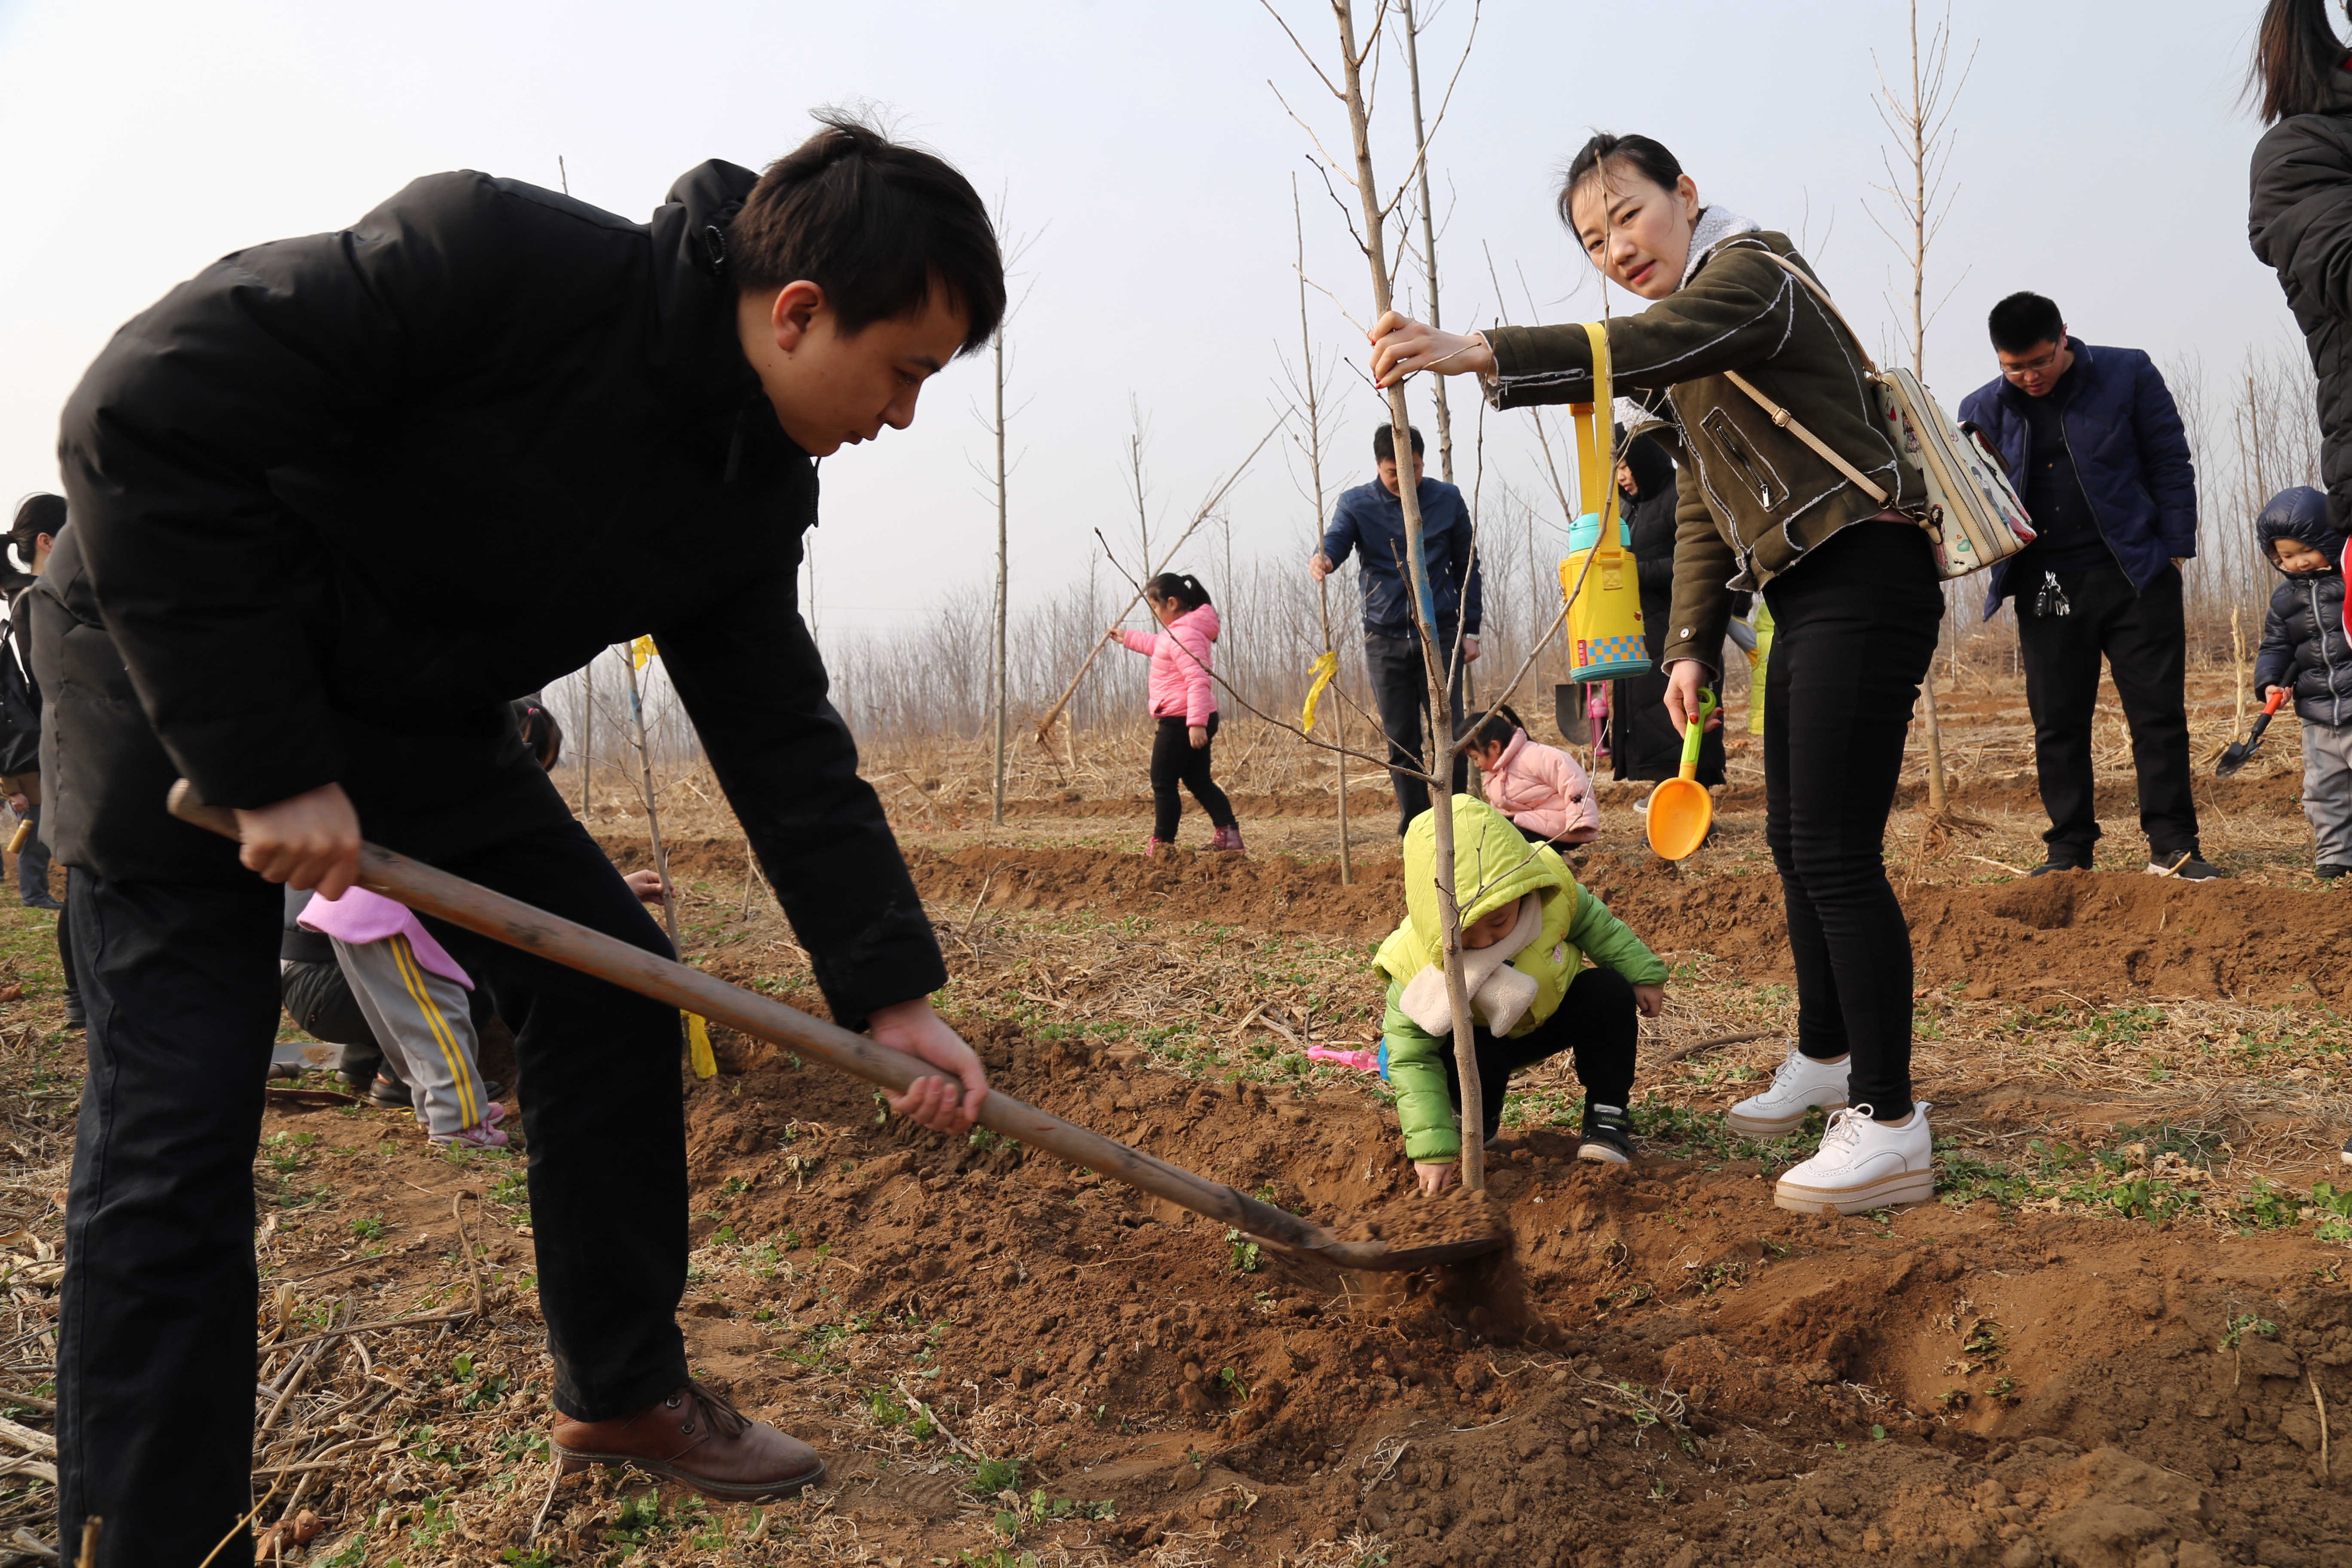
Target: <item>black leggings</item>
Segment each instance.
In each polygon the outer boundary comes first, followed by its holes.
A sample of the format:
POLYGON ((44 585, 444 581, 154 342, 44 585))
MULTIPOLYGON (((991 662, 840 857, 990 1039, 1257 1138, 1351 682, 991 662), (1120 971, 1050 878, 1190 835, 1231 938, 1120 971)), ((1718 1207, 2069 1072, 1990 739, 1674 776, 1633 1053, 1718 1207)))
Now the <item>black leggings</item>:
POLYGON ((1181 810, 1179 783, 1190 790, 1217 828, 1237 826, 1227 796, 1212 778, 1212 756, 1221 715, 1213 712, 1206 726, 1211 743, 1196 749, 1191 745, 1187 722, 1181 716, 1160 717, 1158 721, 1150 762, 1150 775, 1155 805, 1154 838, 1165 843, 1174 842, 1181 810))
POLYGON ((1768 842, 1782 880, 1790 940, 1799 994, 1798 1045, 1805 1056, 1828 1060, 1851 1052, 1848 1103, 1870 1106, 1880 1120, 1897 1120, 1910 1112, 1913 955, 1904 914, 1885 872, 1884 840, 1918 688, 1936 648, 1944 605, 1925 531, 1909 523, 1873 521, 1843 528, 1764 590, 1776 626, 1766 693, 1765 757, 1768 842))
MULTIPOLYGON (((1498 1132, 1509 1075, 1565 1050, 1573 1050, 1576 1075, 1586 1091, 1587 1102, 1622 1108, 1627 1104, 1633 1080, 1638 1030, 1636 1004, 1631 983, 1612 969, 1585 968, 1572 979, 1557 1011, 1525 1037, 1497 1038, 1481 1026, 1473 1032, 1481 1085, 1486 1138, 1498 1132)), ((1458 1110, 1461 1100, 1458 1076, 1450 1047, 1444 1052, 1449 1095, 1458 1110)))

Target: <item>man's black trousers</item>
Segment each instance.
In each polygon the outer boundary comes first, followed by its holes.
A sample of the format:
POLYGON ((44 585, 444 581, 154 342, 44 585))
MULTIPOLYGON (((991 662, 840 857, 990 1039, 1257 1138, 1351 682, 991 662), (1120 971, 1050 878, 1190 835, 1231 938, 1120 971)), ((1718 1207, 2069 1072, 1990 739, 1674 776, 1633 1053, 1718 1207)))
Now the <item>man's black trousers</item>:
POLYGON ((1150 769, 1155 808, 1154 838, 1164 843, 1174 843, 1182 808, 1179 785, 1188 788, 1208 815, 1213 827, 1238 826, 1227 796, 1213 779, 1213 742, 1222 715, 1213 712, 1205 728, 1211 743, 1195 749, 1191 743, 1189 727, 1182 716, 1162 716, 1157 720, 1150 769))
MULTIPOLYGON (((1638 1030, 1636 1000, 1630 982, 1613 970, 1588 966, 1572 978, 1556 1012, 1525 1036, 1497 1038, 1481 1026, 1474 1030, 1474 1047, 1480 1074, 1486 1137, 1498 1132, 1510 1075, 1566 1050, 1572 1051, 1575 1071, 1589 1102, 1622 1108, 1628 1104, 1634 1076, 1638 1030)), ((1450 1041, 1444 1053, 1449 1096, 1459 1111, 1462 1094, 1450 1041)))
POLYGON ((2058 593, 2046 593, 2041 574, 2018 583, 2015 602, 2028 704, 2033 721, 2040 793, 2052 825, 2044 835, 2052 863, 2089 867, 2101 829, 2096 820, 2093 773, 2093 727, 2103 654, 2117 690, 2131 739, 2141 822, 2154 860, 2167 865, 2200 849, 2185 702, 2185 630, 2182 581, 2170 565, 2137 594, 2121 569, 2110 562, 2091 571, 2057 574, 2058 593))
POLYGON ((1851 1052, 1849 1103, 1870 1105, 1881 1120, 1899 1120, 1912 1109, 1910 1069, 1914 962, 1906 920, 1884 869, 1884 840, 1918 689, 1936 648, 1944 601, 1925 532, 1912 523, 1873 520, 1843 528, 1765 588, 1776 626, 1766 692, 1765 754, 1768 842, 1781 879, 1799 1002, 1798 1045, 1806 1056, 1829 1060, 1851 1052))
MULTIPOLYGON (((256 1372, 255 1156, 268 1067, 278 1018, 283 891, 261 880, 206 885, 116 882, 74 868, 68 908, 89 1010, 88 1063, 68 1199, 58 1383, 60 1541, 77 1543, 86 1516, 104 1517, 100 1561, 109 1568, 193 1568, 250 1506, 256 1372)), ((562 1411, 592 1421, 637 1410, 688 1381, 676 1311, 688 1265, 687 1184, 677 1012, 467 931, 426 922, 514 1027, 527 1099, 522 1110, 539 1282, 562 1411)), ((446 860, 451 872, 664 955, 671 952, 660 930, 583 827, 565 822, 446 860)), ((249 1562, 251 1546, 232 1542, 220 1562, 249 1562)))
MULTIPOLYGON (((1399 810, 1398 831, 1401 837, 1414 818, 1429 808, 1429 788, 1423 780, 1396 770, 1395 766, 1423 769, 1424 736, 1429 710, 1429 684, 1419 637, 1382 637, 1367 633, 1364 641, 1368 676, 1384 735, 1389 742, 1392 784, 1399 810)), ((1450 723, 1458 727, 1464 716, 1463 668, 1457 662, 1449 696, 1452 709, 1450 723)), ((1452 786, 1456 794, 1467 791, 1467 758, 1456 756, 1452 786)))

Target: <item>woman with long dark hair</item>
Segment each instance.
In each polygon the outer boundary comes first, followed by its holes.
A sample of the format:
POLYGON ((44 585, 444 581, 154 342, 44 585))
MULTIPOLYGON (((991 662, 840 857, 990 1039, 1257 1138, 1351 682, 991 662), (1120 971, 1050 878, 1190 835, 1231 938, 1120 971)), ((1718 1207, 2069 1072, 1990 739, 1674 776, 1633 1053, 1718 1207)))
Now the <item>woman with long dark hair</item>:
MULTIPOLYGON (((1917 689, 1934 652, 1944 602, 1929 541, 1920 525, 1925 479, 1898 449, 1864 359, 1788 237, 1703 201, 1673 153, 1648 137, 1595 135, 1569 164, 1558 209, 1598 270, 1652 305, 1605 327, 1615 386, 1645 393, 1670 416, 1680 450, 1675 567, 1663 652, 1668 716, 1680 727, 1717 669, 1735 594, 1761 587, 1777 624, 1765 736, 1769 842, 1782 880, 1800 1003, 1797 1045, 1767 1090, 1733 1109, 1729 1125, 1755 1137, 1787 1133, 1815 1107, 1835 1109, 1818 1153, 1781 1176, 1775 1202, 1800 1212, 1855 1212, 1932 1194, 1931 1144, 1924 1103, 1914 1103, 1910 1077, 1913 958, 1904 915, 1884 871, 1884 837, 1917 689), (1837 456, 1832 462, 1787 426, 1788 416, 1837 456)), ((1591 347, 1584 326, 1502 328, 1469 337, 1440 331, 1391 313, 1374 324, 1373 376, 1384 386, 1416 370, 1481 374, 1496 406, 1591 401, 1595 393, 1591 347)))
POLYGON ((2332 522, 2338 531, 2352 529, 2352 69, 2347 69, 2347 50, 2330 23, 2325 0, 2269 0, 2258 29, 2256 55, 2249 84, 2263 119, 2273 126, 2259 141, 2252 159, 2249 237, 2256 257, 2275 270, 2305 338, 2319 383, 2318 410, 2322 427, 2322 473, 2332 522))

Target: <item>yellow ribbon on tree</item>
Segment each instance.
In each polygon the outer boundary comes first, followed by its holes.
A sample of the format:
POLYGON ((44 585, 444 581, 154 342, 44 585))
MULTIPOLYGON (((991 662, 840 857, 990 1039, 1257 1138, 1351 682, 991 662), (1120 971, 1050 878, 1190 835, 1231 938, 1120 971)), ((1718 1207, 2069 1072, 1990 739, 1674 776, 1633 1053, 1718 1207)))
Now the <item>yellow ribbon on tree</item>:
POLYGON ((642 670, 650 659, 657 656, 658 651, 650 634, 636 638, 632 645, 632 658, 634 669, 642 670))
POLYGON ((718 1070, 706 1021, 702 1016, 688 1012, 683 1014, 688 1034, 689 1062, 697 1079, 710 1079, 718 1070))
POLYGON ((1310 733, 1315 724, 1320 698, 1336 676, 1338 662, 1336 651, 1326 650, 1312 665, 1309 672, 1313 679, 1302 710, 1301 730, 1310 733))

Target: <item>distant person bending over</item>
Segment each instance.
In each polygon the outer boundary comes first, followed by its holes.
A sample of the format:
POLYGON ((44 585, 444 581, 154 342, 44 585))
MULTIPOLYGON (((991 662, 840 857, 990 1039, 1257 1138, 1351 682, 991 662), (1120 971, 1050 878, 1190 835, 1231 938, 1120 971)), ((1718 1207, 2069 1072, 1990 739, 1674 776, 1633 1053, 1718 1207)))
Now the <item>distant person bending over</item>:
POLYGON ((1457 736, 1467 754, 1481 769, 1486 800, 1512 822, 1529 841, 1564 847, 1589 845, 1600 836, 1599 807, 1589 775, 1571 754, 1532 741, 1516 710, 1504 703, 1486 719, 1465 725, 1457 736))
MULTIPOLYGON (((1767 1090, 1733 1107, 1726 1123, 1745 1136, 1788 1133, 1814 1108, 1836 1109, 1817 1154, 1780 1176, 1774 1201, 1801 1212, 1856 1212, 1932 1195, 1932 1134, 1911 1078, 1914 960, 1904 914, 1885 873, 1885 836, 1919 685, 1933 655, 1945 603, 1931 548, 1918 521, 1927 501, 1923 478, 1896 451, 1853 341, 1806 280, 1818 283, 1789 238, 1702 199, 1672 152, 1648 137, 1602 134, 1573 156, 1558 197, 1558 211, 1605 278, 1653 303, 1605 324, 1617 387, 1665 395, 1681 451, 1675 574, 1664 654, 1668 718, 1678 730, 1698 711, 1700 689, 1717 679, 1736 594, 1760 587, 1776 622, 1764 742, 1768 840, 1781 880, 1799 998, 1797 1044, 1767 1090), (1733 372, 1774 400, 1879 491, 1856 483, 1771 418, 1732 378, 1733 372)), ((1595 392, 1590 338, 1580 323, 1449 334, 1391 313, 1374 324, 1373 379, 1383 387, 1415 371, 1480 374, 1498 407, 1589 401, 1595 392)))
POLYGON ((2069 335, 2055 303, 2023 291, 1999 301, 1988 321, 2001 374, 1963 399, 1958 416, 1979 426, 1998 451, 2038 533, 2031 545, 1990 569, 1984 616, 1990 620, 2013 595, 2041 795, 2050 818, 2045 861, 2033 874, 2090 868, 2101 830, 2095 816, 2092 734, 2104 655, 2129 728, 2141 822, 2151 855, 2147 868, 2195 881, 2225 875, 2201 857, 2193 795, 2185 693, 2186 638, 2181 564, 2197 552, 2196 482, 2184 429, 2162 375, 2142 350, 2091 346, 2069 335))
MULTIPOLYGON (((1391 426, 1382 423, 1373 432, 1376 481, 1344 491, 1308 571, 1318 583, 1353 554, 1358 558, 1367 673, 1390 752, 1400 837, 1429 805, 1428 784, 1402 768, 1425 773, 1423 737, 1437 734, 1429 718, 1431 689, 1412 605, 1402 502, 1402 484, 1391 426)), ((1423 517, 1425 563, 1433 604, 1423 607, 1438 637, 1449 674, 1449 712, 1442 721, 1449 730, 1462 722, 1466 666, 1480 658, 1483 568, 1475 557, 1469 514, 1457 487, 1425 477, 1423 437, 1411 430, 1411 471, 1423 517)), ((1456 757, 1452 787, 1457 793, 1466 788, 1467 761, 1456 757)))
POLYGON ((1220 620, 1206 589, 1192 575, 1162 573, 1145 584, 1146 605, 1163 629, 1155 634, 1112 627, 1127 648, 1150 657, 1148 697, 1156 729, 1150 767, 1155 806, 1154 829, 1144 852, 1148 858, 1174 844, 1181 812, 1181 783, 1209 815, 1213 828, 1211 849, 1242 854, 1245 850, 1228 796, 1213 781, 1212 746, 1221 721, 1213 676, 1213 644, 1220 633, 1220 620))
MULTIPOLYGON (((929 1005, 946 973, 924 909, 838 713, 794 595, 803 533, 817 519, 816 458, 910 424, 928 378, 987 342, 1004 308, 1002 257, 982 201, 943 161, 838 118, 762 174, 714 160, 684 174, 647 223, 633 223, 550 190, 469 172, 427 175, 344 231, 247 247, 173 290, 104 347, 65 408, 59 455, 75 520, 34 597, 36 667, 50 702, 44 753, 81 967, 100 984, 69 1197, 58 1373, 59 1540, 101 1514, 103 1568, 249 1557, 255 1310, 251 1170, 277 1016, 281 884, 342 894, 367 838, 657 954, 669 943, 518 736, 509 703, 614 645, 649 633, 838 1022, 932 1065, 890 1108, 950 1134, 970 1128, 987 1088, 980 1061, 929 1005), (163 814, 173 776, 239 816, 243 849, 163 814), (430 514, 468 542, 461 552, 415 549, 413 520, 430 514)), ((689 1255, 679 1012, 452 925, 423 922, 516 1028, 541 1311, 553 1364, 551 1455, 562 1468, 630 1465, 730 1502, 787 1496, 823 1478, 817 1455, 692 1379, 676 1315, 689 1255)))

